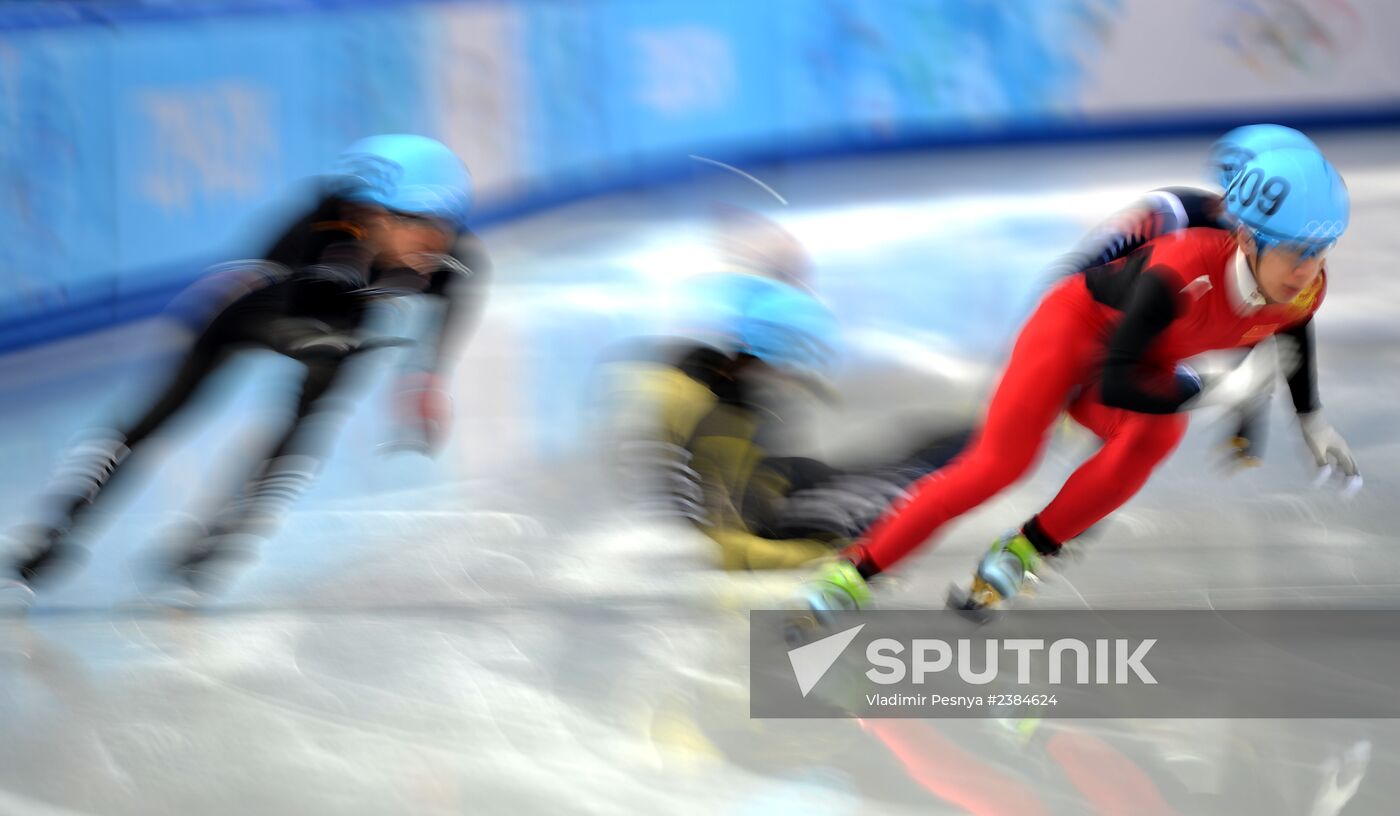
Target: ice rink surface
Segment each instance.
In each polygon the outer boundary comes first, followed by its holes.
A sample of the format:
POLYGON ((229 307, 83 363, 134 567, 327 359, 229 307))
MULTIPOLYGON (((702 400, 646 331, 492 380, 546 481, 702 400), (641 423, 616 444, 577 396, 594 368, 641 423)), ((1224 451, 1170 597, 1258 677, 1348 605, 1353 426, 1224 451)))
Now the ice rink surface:
MULTIPOLYGON (((486 317, 457 369, 455 440, 439 460, 381 455, 387 359, 367 373, 372 394, 351 418, 326 475, 231 593, 199 615, 181 616, 145 607, 133 576, 176 513, 195 512, 234 483, 220 465, 258 437, 258 405, 290 369, 275 358, 241 362, 165 447, 159 468, 97 543, 91 563, 22 618, 0 619, 0 814, 596 813, 797 814, 938 813, 1392 813, 1400 787, 1400 726, 1391 721, 1048 720, 1029 738, 1001 721, 767 721, 748 718, 746 610, 781 604, 797 575, 728 575, 715 570, 706 539, 630 520, 612 499, 600 460, 597 355, 613 343, 648 331, 675 278, 701 269, 699 212, 736 182, 719 179, 585 201, 485 232, 497 269, 486 317), (1119 810, 1096 809, 1069 777, 1080 766, 1159 790, 1164 801, 1128 798, 1119 810), (1055 733, 1073 735, 1081 753, 1067 759, 1046 747, 1055 733), (1132 762, 1133 774, 1098 756, 1095 747, 1132 762)), ((837 461, 860 452, 895 450, 929 421, 972 417, 1003 349, 1043 283, 1044 267, 1102 217, 1150 187, 1195 182, 1205 138, 883 156, 752 170, 792 203, 777 214, 814 256, 819 284, 848 329, 841 404, 813 414, 805 445, 837 461)), ((1185 443, 1145 490, 1085 542, 1086 555, 1044 588, 1043 608, 1400 608, 1396 486, 1400 481, 1400 160, 1396 132, 1372 131, 1318 139, 1349 181, 1354 209, 1351 231, 1331 257, 1328 298, 1318 318, 1322 401, 1360 460, 1367 489, 1352 502, 1315 489, 1284 399, 1276 399, 1265 467, 1231 476, 1216 467, 1220 425, 1198 416, 1185 443)), ((0 512, 20 521, 69 438, 147 391, 179 341, 157 320, 0 357, 0 512)), ((1061 435, 1034 476, 962 520, 898 572, 883 602, 893 607, 938 607, 948 583, 965 580, 980 549, 1045 503, 1090 443, 1061 435)))

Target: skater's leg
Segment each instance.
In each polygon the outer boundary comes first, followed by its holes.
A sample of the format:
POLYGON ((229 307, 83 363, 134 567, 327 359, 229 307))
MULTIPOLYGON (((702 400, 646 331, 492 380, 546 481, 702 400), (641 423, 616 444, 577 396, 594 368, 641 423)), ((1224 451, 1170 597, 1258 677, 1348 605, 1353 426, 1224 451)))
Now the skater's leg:
POLYGON ((268 455, 260 460, 238 495, 217 513, 201 538, 180 544, 183 550, 175 554, 174 568, 186 582, 200 582, 206 567, 213 561, 235 559, 249 555, 249 550, 274 533, 290 507, 310 486, 322 468, 326 452, 353 405, 347 373, 352 366, 343 361, 328 360, 308 363, 296 407, 296 413, 268 455))
MULTIPOLYGON (((966 448, 971 428, 953 432, 944 432, 917 447, 914 452, 897 461, 838 469, 810 460, 781 460, 785 466, 783 483, 790 489, 776 507, 777 512, 764 518, 774 519, 762 534, 780 538, 814 537, 825 540, 843 539, 852 540, 861 536, 899 500, 907 495, 911 486, 921 478, 945 466, 966 448)), ((772 460, 767 460, 759 472, 764 473, 772 460)))
POLYGON ((1088 529, 1134 495, 1143 485, 1157 465, 1172 452, 1184 434, 1187 422, 1183 414, 1157 415, 1138 413, 1104 406, 1093 391, 1082 395, 1071 407, 1071 416, 1105 440, 1103 446, 1074 472, 1051 503, 1017 532, 1002 537, 980 561, 968 597, 957 599, 957 605, 969 610, 995 605, 1022 592, 1039 568, 1041 557, 1057 553, 1064 542, 1088 529))
POLYGON ((224 333, 216 323, 195 342, 163 389, 140 417, 126 426, 96 430, 69 451, 59 466, 46 493, 52 527, 65 531, 76 525, 80 517, 95 505, 104 489, 116 481, 128 456, 186 406, 199 388, 231 355, 232 347, 224 333))
POLYGON ((944 467, 967 449, 971 442, 974 432, 972 428, 968 427, 940 433, 926 442, 902 460, 897 467, 902 471, 924 475, 934 472, 944 467))
POLYGON ((1184 414, 1157 415, 1137 413, 1108 407, 1087 395, 1072 406, 1071 413, 1074 419, 1104 440, 1103 446, 1074 472, 1057 495, 1035 519, 1036 525, 1049 541, 1058 544, 1077 536, 1118 508, 1139 491, 1159 464, 1173 452, 1186 432, 1187 420, 1184 414))
POLYGON ((889 512, 846 554, 867 577, 890 567, 923 543, 944 524, 981 504, 1021 477, 1037 459, 1049 429, 1066 404, 1069 394, 1090 374, 1101 341, 1097 330, 1063 287, 1048 296, 1023 329, 991 401, 983 424, 964 452, 945 467, 918 481, 906 501, 889 512))
POLYGON ((850 536, 845 531, 845 509, 834 505, 829 483, 841 476, 841 471, 817 460, 798 457, 770 457, 759 463, 749 478, 740 503, 740 514, 749 530, 758 536, 775 539, 797 539, 815 536, 829 538, 850 536))
POLYGON ((26 581, 33 581, 64 561, 73 551, 65 541, 80 523, 86 524, 93 509, 122 473, 131 454, 146 439, 185 406, 201 384, 227 359, 232 351, 220 332, 206 332, 186 355, 169 383, 142 417, 125 429, 102 429, 91 432, 65 454, 44 493, 41 523, 17 533, 20 544, 12 570, 26 581))
POLYGON ((917 481, 906 499, 897 503, 858 541, 804 585, 802 599, 820 620, 828 612, 861 607, 870 594, 864 580, 886 569, 916 549, 947 522, 972 509, 1021 477, 1038 458, 1048 431, 1074 391, 1088 379, 1099 362, 1104 332, 1081 281, 1073 278, 1049 293, 1023 328, 989 406, 984 422, 964 451, 947 466, 917 481))

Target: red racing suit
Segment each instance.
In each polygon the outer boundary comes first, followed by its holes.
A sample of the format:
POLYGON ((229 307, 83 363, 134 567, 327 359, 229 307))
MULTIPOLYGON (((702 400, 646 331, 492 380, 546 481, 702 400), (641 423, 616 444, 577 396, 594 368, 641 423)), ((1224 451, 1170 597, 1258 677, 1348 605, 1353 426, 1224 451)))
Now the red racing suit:
POLYGON ((1195 393, 1174 376, 1177 362, 1207 351, 1250 346, 1276 333, 1307 325, 1326 293, 1325 272, 1291 302, 1242 308, 1231 289, 1238 246, 1230 231, 1202 226, 1160 236, 1119 260, 1069 275, 1046 295, 1021 331, 978 431, 963 455, 918 482, 908 496, 845 553, 867 576, 891 567, 953 519, 973 509, 1022 477, 1038 459, 1051 427, 1062 411, 1104 440, 1101 448, 1072 474, 1056 496, 1024 529, 1038 549, 1049 552, 1092 526, 1132 497, 1181 440, 1188 422, 1179 409, 1195 393))

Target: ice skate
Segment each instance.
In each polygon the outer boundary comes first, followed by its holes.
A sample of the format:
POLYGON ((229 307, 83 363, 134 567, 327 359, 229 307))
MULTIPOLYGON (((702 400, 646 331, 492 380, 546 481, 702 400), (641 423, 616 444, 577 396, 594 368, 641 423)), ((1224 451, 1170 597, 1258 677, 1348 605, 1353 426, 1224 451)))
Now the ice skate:
POLYGON ((872 595, 865 579, 851 562, 838 558, 826 564, 802 585, 798 592, 800 610, 790 623, 786 636, 790 642, 801 643, 821 634, 830 624, 834 613, 859 611, 870 606, 872 595))
POLYGON ((979 621, 986 620, 986 613, 1004 607, 1006 602, 1017 596, 1033 594, 1035 586, 1040 582, 1039 573, 1043 571, 1043 559, 1026 536, 1017 531, 1004 534, 982 558, 976 569, 969 589, 965 592, 955 588, 949 595, 948 603, 950 608, 962 612, 979 621))
POLYGON ((35 584, 49 579, 66 568, 80 563, 86 554, 84 549, 69 542, 65 531, 50 526, 37 525, 22 528, 9 536, 10 542, 6 547, 5 563, 0 568, 0 576, 20 582, 31 588, 35 584))
POLYGON ((6 577, 0 577, 0 617, 17 614, 22 614, 32 606, 35 599, 35 592, 22 580, 6 577))
POLYGON ((196 610, 226 591, 242 565, 251 560, 260 539, 249 534, 209 532, 198 521, 190 520, 178 524, 166 537, 170 542, 161 554, 152 559, 141 576, 143 602, 178 610, 196 610))

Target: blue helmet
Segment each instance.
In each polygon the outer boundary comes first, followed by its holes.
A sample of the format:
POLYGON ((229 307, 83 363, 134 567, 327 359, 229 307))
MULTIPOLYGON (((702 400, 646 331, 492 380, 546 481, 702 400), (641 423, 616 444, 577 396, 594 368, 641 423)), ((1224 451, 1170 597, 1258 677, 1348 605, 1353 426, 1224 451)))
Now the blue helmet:
POLYGON ((1349 221, 1349 195, 1342 177, 1320 152, 1311 148, 1285 147, 1262 152, 1243 163, 1224 194, 1226 212, 1240 226, 1251 231, 1261 252, 1284 243, 1291 245, 1306 256, 1327 250, 1345 232, 1349 221))
POLYGON ((775 284, 774 280, 761 275, 733 272, 701 274, 684 282, 680 294, 680 323, 675 327, 681 334, 705 343, 730 354, 736 352, 742 344, 741 333, 742 316, 746 307, 762 293, 770 291, 775 284))
POLYGON ((1273 124, 1256 124, 1237 128, 1227 133, 1213 144, 1207 166, 1208 175, 1223 189, 1228 187, 1244 164, 1261 153, 1271 150, 1285 148, 1300 148, 1318 151, 1316 145, 1306 136, 1295 129, 1273 124))
POLYGON ((338 164, 339 173, 350 178, 347 196, 354 200, 376 204, 392 211, 441 219, 460 229, 465 227, 465 218, 472 200, 472 181, 466 166, 449 148, 434 139, 417 135, 389 134, 366 138, 354 143, 341 154, 338 164))
POLYGON ((822 302, 807 291, 777 279, 746 273, 726 272, 699 276, 684 284, 680 332, 729 354, 744 353, 757 357, 775 367, 803 376, 826 377, 835 367, 841 351, 840 331, 836 318, 822 302))
POLYGON ((743 308, 738 327, 739 351, 752 355, 781 370, 801 376, 823 378, 830 375, 835 369, 841 353, 840 329, 835 315, 818 299, 805 291, 784 283, 771 282, 771 286, 753 293, 743 308))

